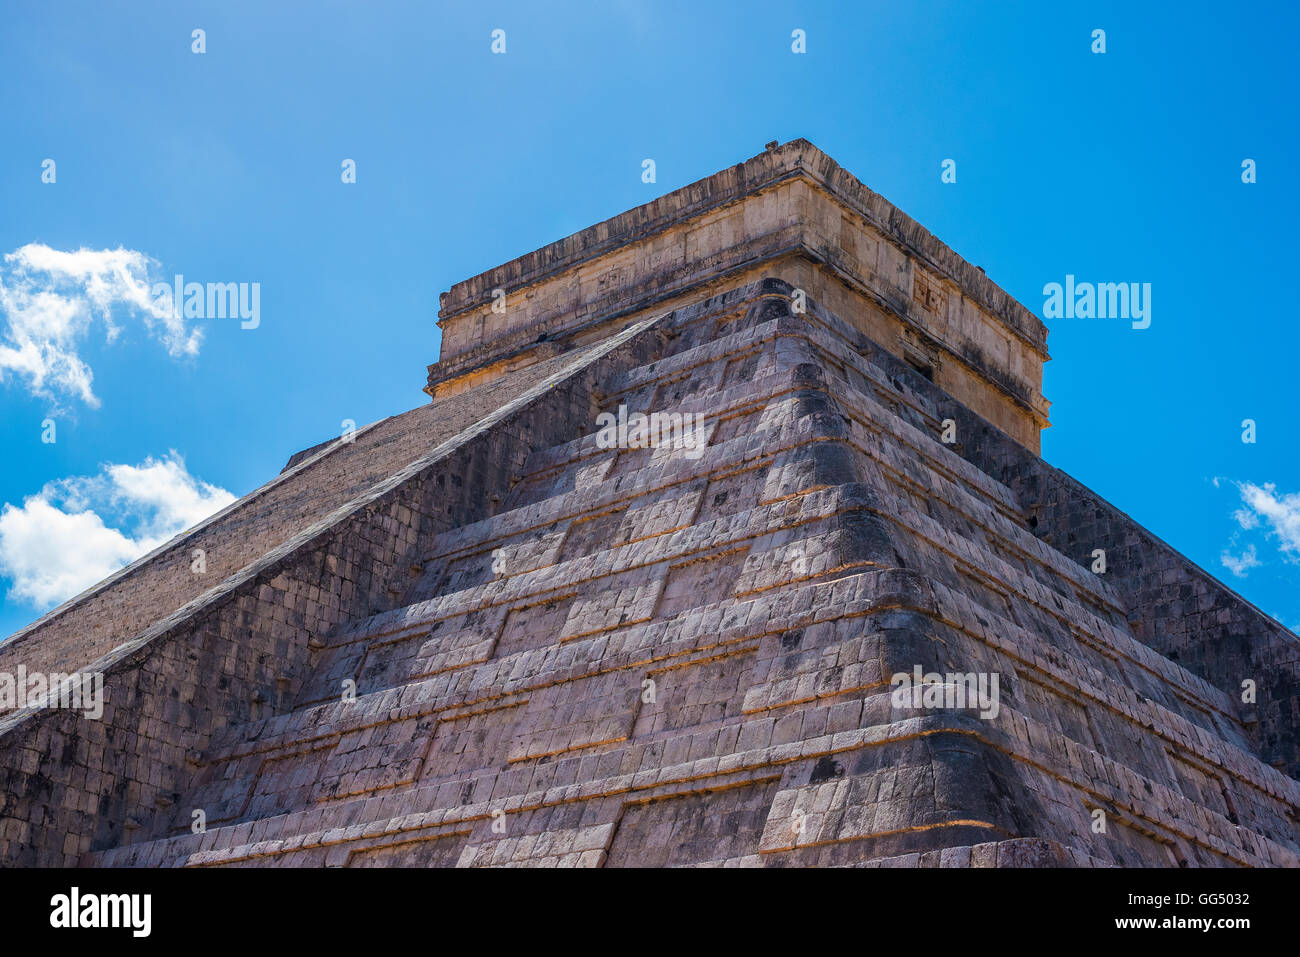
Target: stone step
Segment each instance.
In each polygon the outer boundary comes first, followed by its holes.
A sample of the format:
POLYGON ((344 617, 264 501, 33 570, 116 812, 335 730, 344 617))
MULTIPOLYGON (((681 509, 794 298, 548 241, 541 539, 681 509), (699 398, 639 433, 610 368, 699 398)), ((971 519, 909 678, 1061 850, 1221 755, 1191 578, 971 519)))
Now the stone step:
MULTIPOLYGON (((269 722, 242 729, 242 738, 258 740, 259 748, 251 753, 238 739, 240 729, 224 750, 217 745, 206 757, 212 763, 231 763, 252 757, 252 768, 261 768, 263 762, 287 760, 273 756, 278 752, 312 753, 330 749, 321 742, 355 736, 378 722, 403 729, 399 735, 408 754, 384 751, 385 761, 363 776, 361 792, 381 790, 404 780, 417 758, 420 722, 430 714, 441 713, 440 720, 461 720, 454 716, 506 711, 530 704, 531 687, 564 686, 587 677, 580 661, 609 660, 609 649, 602 642, 570 645, 572 666, 558 676, 548 673, 542 662, 519 668, 530 652, 482 663, 487 672, 480 675, 461 675, 459 682, 448 676, 431 696, 415 686, 364 695, 355 703, 299 712, 278 719, 284 727, 278 733, 269 722), (481 688, 502 688, 495 703, 482 699, 481 688), (459 686, 460 697, 447 696, 459 686)), ((203 802, 215 822, 234 810, 244 815, 281 809, 275 798, 292 801, 295 790, 287 785, 296 772, 305 786, 321 779, 320 770, 304 773, 287 769, 262 788, 263 799, 251 794, 251 771, 207 775, 221 785, 203 802), (233 796, 220 789, 226 785, 233 796)), ((1124 711, 1136 720, 1162 727, 1177 724, 1177 716, 1162 708, 1156 721, 1141 716, 1152 701, 1111 684, 1096 668, 1051 668, 1052 677, 1095 703, 1128 702, 1124 711)), ((992 647, 1004 648, 1017 658, 1016 647, 1032 648, 1036 641, 1016 626, 971 605, 969 599, 934 582, 933 587, 945 616, 951 616, 950 623, 982 621, 987 629, 982 638, 992 647), (1020 647, 998 636, 1021 633, 1020 647)), ((816 675, 794 673, 774 684, 758 682, 744 696, 746 711, 766 711, 793 704, 810 695, 779 690, 807 685, 821 695, 834 695, 866 685, 835 687, 816 675)), ((1162 680, 1176 682, 1188 696, 1199 693, 1204 706, 1225 709, 1231 707, 1222 694, 1118 632, 1108 637, 1130 655, 1145 659, 1142 664, 1163 663, 1162 680)), ((594 715, 585 727, 564 726, 568 743, 561 749, 584 748, 631 734, 626 711, 617 709, 606 717, 594 715)), ((738 609, 724 601, 717 610, 724 620, 775 622, 770 604, 738 609)), ((519 738, 521 748, 531 741, 532 751, 518 752, 514 761, 549 752, 549 738, 531 722, 519 738)), ((1234 774, 1247 774, 1254 759, 1243 751, 1231 768, 1234 774)), ((853 622, 853 603, 842 594, 835 599, 845 609, 846 621, 853 622)), ((654 629, 646 625, 622 632, 625 643, 639 632, 648 636, 654 629)), ((1193 745, 1210 747, 1219 739, 1207 736, 1193 745)), ((622 692, 634 696, 637 688, 634 682, 622 692)), ((1049 669, 1038 659, 1033 663, 1046 674, 1049 669)), ((839 587, 837 582, 817 586, 826 589, 839 587)), ((553 713, 556 705, 546 704, 543 711, 553 713)), ((539 650, 549 655, 559 649, 551 647, 539 650)), ((714 614, 702 609, 706 621, 714 614)), ((649 647, 659 646, 659 641, 649 640, 649 647)), ((439 686, 425 682, 423 688, 439 686)))
MULTIPOLYGON (((476 863, 537 862, 553 855, 597 851, 613 855, 612 839, 631 809, 682 795, 717 794, 767 782, 774 794, 760 824, 755 854, 772 854, 872 838, 880 834, 933 829, 961 812, 914 801, 905 791, 886 790, 891 753, 934 735, 963 734, 970 721, 958 711, 911 712, 891 706, 889 692, 808 707, 790 716, 798 721, 723 722, 715 727, 633 744, 587 759, 596 762, 580 784, 565 784, 565 764, 539 765, 527 774, 506 771, 331 804, 102 851, 83 861, 96 866, 228 866, 243 863, 352 864, 354 854, 380 853, 398 844, 457 839, 456 852, 436 862, 469 867, 476 863), (858 755, 873 757, 874 772, 863 777, 803 781, 794 770, 809 765, 841 767, 858 755), (646 752, 657 747, 653 766, 640 771, 646 752), (799 809, 803 828, 790 826, 799 809), (545 811, 540 829, 531 816, 545 811)), ((1071 743, 1044 751, 1042 744, 1059 738, 1049 729, 1008 706, 994 719, 970 725, 987 744, 1014 761, 1048 768, 1061 786, 1110 811, 1113 827, 1134 828, 1163 840, 1178 838, 1206 858, 1199 863, 1229 862, 1247 866, 1300 866, 1296 849, 1250 833, 1243 838, 1228 818, 1104 755, 1071 743), (1137 804, 1125 797, 1136 792, 1147 796, 1137 804)), ((1087 831, 1090 818, 1081 814, 1077 825, 1060 827, 1062 833, 1087 831)), ((1102 845, 1116 863, 1123 863, 1123 850, 1102 845)), ((1088 844, 1082 833, 1074 834, 1080 845, 1088 844)))

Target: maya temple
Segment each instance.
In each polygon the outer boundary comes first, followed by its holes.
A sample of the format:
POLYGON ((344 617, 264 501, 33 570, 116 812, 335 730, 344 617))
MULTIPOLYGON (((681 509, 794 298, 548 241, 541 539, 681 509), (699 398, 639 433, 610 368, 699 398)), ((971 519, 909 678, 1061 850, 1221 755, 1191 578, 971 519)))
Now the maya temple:
POLYGON ((98 866, 546 866, 1271 867, 1300 865, 1300 644, 1290 632, 1038 454, 1050 407, 1041 392, 1048 329, 985 275, 806 141, 796 140, 455 285, 440 298, 441 358, 428 368, 427 403, 297 454, 265 485, 1 643, 0 671, 75 674, 68 684, 103 682, 98 719, 52 700, 0 713, 0 864, 98 866))

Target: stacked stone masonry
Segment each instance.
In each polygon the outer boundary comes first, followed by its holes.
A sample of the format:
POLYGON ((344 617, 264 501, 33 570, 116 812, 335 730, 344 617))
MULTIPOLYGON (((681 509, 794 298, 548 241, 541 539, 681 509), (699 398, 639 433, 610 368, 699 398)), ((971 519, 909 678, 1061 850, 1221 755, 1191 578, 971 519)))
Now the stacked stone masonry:
POLYGON ((1231 695, 1135 638, 1121 590, 1033 534, 1016 494, 940 441, 942 396, 915 372, 881 365, 850 328, 819 308, 792 315, 788 288, 778 281, 745 288, 635 328, 600 360, 582 354, 518 410, 459 442, 454 467, 415 470, 358 522, 223 606, 202 610, 108 670, 110 714, 99 724, 53 714, 27 715, 6 728, 6 802, 25 768, 29 806, 39 776, 76 801, 13 828, 6 803, 6 857, 15 862, 170 865, 716 865, 994 862, 1037 838, 1025 862, 1293 866, 1300 785, 1265 762, 1231 695), (889 675, 923 671, 999 673, 1002 705, 992 721, 969 709, 915 710, 893 706, 889 675), (595 414, 622 405, 635 411, 704 412, 708 438, 701 455, 688 448, 601 449, 595 414), (493 472, 514 479, 489 509, 493 472), (453 475, 466 499, 447 515, 453 475), (207 833, 191 833, 192 810, 205 811, 207 833), (1108 833, 1093 833, 1094 809, 1106 811, 1108 833), (552 421, 551 444, 539 447, 541 417, 552 421), (201 689, 203 668, 218 670, 217 688, 201 689), (40 847, 57 821, 68 837, 40 847), (395 557, 378 574, 375 553, 395 557))
POLYGON ((929 379, 931 374, 779 277, 746 281, 663 312, 614 310, 458 387, 430 404, 294 458, 279 478, 175 543, 0 646, 0 662, 103 672, 107 707, 100 722, 51 707, 0 715, 0 860, 9 865, 182 866, 1295 866, 1300 863, 1296 638, 929 379), (998 707, 915 707, 894 697, 891 676, 921 672, 998 676, 998 707), (607 447, 597 416, 623 411, 703 416, 694 446, 607 447), (177 566, 196 541, 231 554, 207 582, 178 581, 177 566), (1109 549, 1107 574, 1089 570, 1093 547, 1109 549), (1241 680, 1258 681, 1259 702, 1242 705, 1241 680))

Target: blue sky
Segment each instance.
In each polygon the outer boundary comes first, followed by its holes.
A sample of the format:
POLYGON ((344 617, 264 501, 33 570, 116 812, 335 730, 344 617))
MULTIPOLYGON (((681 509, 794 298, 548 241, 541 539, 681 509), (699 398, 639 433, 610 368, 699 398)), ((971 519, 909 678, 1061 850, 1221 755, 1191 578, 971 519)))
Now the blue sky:
POLYGON ((277 473, 292 452, 337 434, 345 418, 362 424, 421 404, 426 364, 438 358, 437 295, 452 283, 754 155, 769 141, 807 137, 1042 316, 1045 284, 1065 280, 1151 283, 1151 328, 1114 320, 1052 319, 1045 393, 1055 404, 1043 454, 1287 625, 1300 626, 1300 459, 1294 366, 1300 337, 1288 298, 1300 219, 1293 41, 1300 28, 1295 6, 991 3, 250 3, 8 3, 0 26, 0 98, 6 106, 0 142, 0 504, 0 636, 28 623, 65 593, 277 473), (260 283, 259 326, 206 318, 173 329, 129 299, 138 282, 188 280, 260 283), (957 161, 957 183, 940 182, 942 160, 957 161), (340 182, 342 160, 356 160, 357 183, 340 182), (656 160, 657 183, 641 182, 642 159, 656 160), (807 53, 791 53, 793 29, 806 31, 807 53), (1257 161, 1257 183, 1242 183, 1243 159, 1257 161), (495 28, 506 30, 506 54, 489 50, 495 28), (1106 53, 1091 53, 1093 29, 1106 30, 1106 53), (206 53, 192 53, 192 30, 206 31, 206 53), (1257 442, 1241 441, 1245 418, 1256 420, 1257 442), (55 160, 55 183, 41 182, 44 160, 55 160), (45 420, 55 421, 55 442, 42 442, 45 420))

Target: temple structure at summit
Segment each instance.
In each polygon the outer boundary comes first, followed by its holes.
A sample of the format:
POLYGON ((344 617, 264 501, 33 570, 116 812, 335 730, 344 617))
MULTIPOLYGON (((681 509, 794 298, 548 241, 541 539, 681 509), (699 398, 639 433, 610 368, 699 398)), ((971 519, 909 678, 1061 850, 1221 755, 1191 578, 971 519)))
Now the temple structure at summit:
POLYGON ((1298 638, 1038 454, 1050 407, 1041 390, 1048 329, 977 269, 806 141, 796 140, 456 285, 441 298, 442 356, 428 368, 428 403, 296 455, 264 486, 0 644, 0 670, 103 675, 102 717, 51 704, 0 714, 0 864, 120 866, 1295 866, 1300 863, 1298 638), (653 424, 602 432, 601 420, 653 424), (205 551, 205 574, 191 571, 194 550, 205 551))

